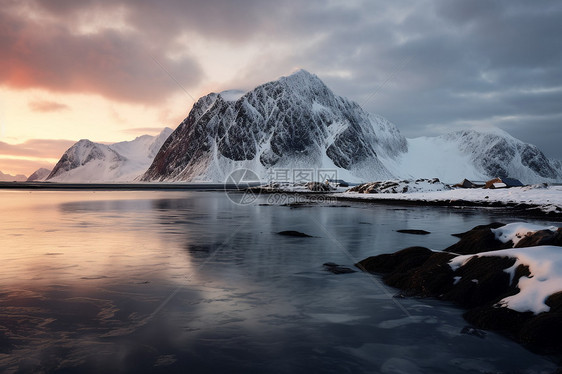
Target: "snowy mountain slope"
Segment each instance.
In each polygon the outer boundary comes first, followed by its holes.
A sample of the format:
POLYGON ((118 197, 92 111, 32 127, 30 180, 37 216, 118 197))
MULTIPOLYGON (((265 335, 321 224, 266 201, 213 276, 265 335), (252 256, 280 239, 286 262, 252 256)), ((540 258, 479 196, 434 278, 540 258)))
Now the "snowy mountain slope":
POLYGON ((14 175, 7 174, 3 173, 0 170, 0 181, 16 181, 21 182, 19 181, 24 181, 28 178, 24 175, 20 174, 14 176, 14 175))
POLYGON ((449 141, 458 145, 460 150, 469 156, 475 166, 491 176, 505 177, 509 176, 521 179, 527 183, 541 182, 549 180, 553 181, 562 179, 562 172, 555 163, 550 161, 536 146, 525 143, 513 137, 506 132, 496 128, 492 128, 485 131, 479 131, 469 130, 453 132, 443 137, 449 141))
POLYGON ((134 140, 107 145, 92 142, 88 140, 80 140, 65 152, 46 180, 53 182, 101 182, 132 181, 145 171, 151 163, 155 155, 172 130, 166 127, 158 136, 150 136, 146 135, 138 137, 134 140))
POLYGON ((43 181, 50 175, 51 171, 51 170, 44 168, 40 168, 33 173, 27 178, 27 182, 36 181, 43 181))
POLYGON ((188 116, 168 139, 143 177, 144 181, 188 181, 203 180, 224 181, 231 171, 241 168, 249 168, 265 179, 270 170, 305 168, 322 169, 337 169, 338 177, 353 180, 393 177, 392 173, 382 164, 378 156, 395 157, 406 150, 406 140, 390 122, 365 112, 355 103, 333 94, 317 76, 301 70, 291 75, 262 85, 242 95, 212 93, 199 99, 188 116))
POLYGON ((560 181, 562 177, 562 170, 556 162, 548 159, 536 146, 525 143, 513 137, 506 132, 496 128, 491 128, 484 130, 463 130, 436 137, 422 137, 408 140, 408 152, 396 158, 383 161, 388 169, 393 171, 402 178, 419 178, 431 176, 439 178, 448 183, 457 183, 466 178, 473 180, 485 180, 495 177, 511 177, 516 178, 527 184, 560 181))

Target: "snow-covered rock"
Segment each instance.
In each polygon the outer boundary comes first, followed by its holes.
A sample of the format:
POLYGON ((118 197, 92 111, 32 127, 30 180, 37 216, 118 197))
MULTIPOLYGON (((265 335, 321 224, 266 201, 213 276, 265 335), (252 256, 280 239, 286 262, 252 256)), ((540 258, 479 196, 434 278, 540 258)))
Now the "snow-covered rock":
POLYGON ((475 257, 504 257, 513 258, 517 261, 510 267, 504 271, 510 275, 510 279, 514 279, 515 270, 521 265, 529 268, 530 275, 518 278, 516 285, 519 290, 517 294, 506 297, 498 301, 497 305, 505 307, 520 312, 532 312, 536 314, 549 311, 551 307, 545 304, 548 297, 562 291, 562 247, 556 246, 538 246, 532 247, 498 250, 465 256, 459 256, 451 260, 450 265, 453 269, 458 269, 471 259, 475 257))
POLYGON ((461 237, 459 242, 443 251, 435 251, 421 247, 410 247, 391 254, 373 256, 360 261, 357 265, 361 270, 381 274, 385 283, 402 290, 405 295, 437 298, 452 301, 467 309, 464 318, 476 327, 500 331, 534 349, 547 353, 562 354, 562 344, 559 338, 562 333, 562 246, 562 228, 517 223, 509 224, 494 223, 475 227, 470 231, 454 235, 461 237), (459 248, 464 255, 457 255, 459 248))
POLYGON ((46 179, 52 182, 118 182, 133 181, 148 168, 161 146, 172 132, 171 128, 165 128, 159 135, 155 136, 146 135, 138 137, 134 140, 107 145, 96 143, 83 139, 76 143, 65 152, 52 171, 46 179))
POLYGON ((433 179, 403 180, 389 180, 385 181, 364 183, 351 188, 346 192, 353 193, 364 193, 377 194, 381 193, 390 194, 396 194, 422 192, 430 192, 451 190, 450 186, 441 182, 437 177, 433 179))
POLYGON ((27 179, 28 182, 35 181, 43 181, 48 177, 51 172, 51 170, 44 168, 40 168, 30 175, 27 179))
POLYGON ((221 182, 234 170, 247 167, 266 181, 268 169, 296 169, 301 168, 338 170, 338 178, 349 180, 387 179, 394 176, 381 162, 378 156, 392 158, 406 151, 406 140, 392 124, 382 118, 365 112, 356 103, 335 95, 317 76, 301 70, 291 75, 262 85, 242 95, 212 93, 199 99, 188 116, 169 138, 142 179, 146 181, 182 181, 211 180, 221 182))

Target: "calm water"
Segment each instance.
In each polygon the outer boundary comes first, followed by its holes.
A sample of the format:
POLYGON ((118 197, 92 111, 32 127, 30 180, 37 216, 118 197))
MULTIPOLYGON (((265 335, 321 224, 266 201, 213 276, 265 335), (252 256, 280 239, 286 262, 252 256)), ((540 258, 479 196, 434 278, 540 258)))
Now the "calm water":
POLYGON ((165 191, 142 192, 0 191, 1 226, 0 231, 0 370, 7 372, 51 371, 70 372, 148 372, 311 373, 322 372, 345 373, 390 373, 549 372, 556 366, 546 358, 532 354, 501 336, 488 332, 485 339, 460 333, 466 322, 461 318, 462 311, 440 301, 391 298, 396 291, 382 285, 376 277, 361 273, 337 275, 326 272, 321 265, 329 261, 349 266, 368 256, 418 244, 440 250, 457 241, 451 235, 494 220, 515 221, 517 217, 494 216, 491 210, 395 207, 359 204, 348 207, 321 205, 296 209, 267 203, 268 196, 248 205, 237 205, 221 192, 165 191), (275 232, 294 229, 315 236, 311 238, 282 237, 275 232), (425 229, 433 233, 425 236, 399 234, 394 229, 425 229))

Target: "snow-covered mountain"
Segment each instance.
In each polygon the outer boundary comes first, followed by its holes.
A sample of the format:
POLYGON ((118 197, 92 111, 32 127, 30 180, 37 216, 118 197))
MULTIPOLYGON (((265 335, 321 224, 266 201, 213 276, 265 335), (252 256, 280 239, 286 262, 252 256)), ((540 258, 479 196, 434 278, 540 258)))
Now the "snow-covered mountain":
POLYGON ((144 172, 152 162, 159 149, 173 130, 169 128, 165 128, 158 136, 143 135, 133 140, 107 145, 96 143, 83 139, 76 143, 65 152, 52 171, 46 179, 53 182, 103 182, 132 181, 144 172))
POLYGON ((335 170, 338 178, 351 182, 378 181, 387 179, 438 178, 447 183, 457 183, 464 179, 481 180, 509 176, 527 183, 562 181, 562 162, 548 159, 537 147, 521 141, 498 129, 456 131, 442 136, 405 139, 392 123, 380 116, 365 112, 357 103, 335 95, 316 75, 301 70, 291 75, 259 86, 248 92, 232 90, 209 94, 200 98, 194 105, 188 116, 175 131, 166 128, 157 138, 145 135, 131 141, 105 145, 82 140, 68 149, 48 177, 48 181, 71 182, 101 182, 141 180, 146 181, 207 181, 224 182, 230 173, 238 169, 251 169, 263 182, 281 177, 290 182, 301 169, 314 170, 313 178, 319 181, 319 171, 330 173, 335 170))
POLYGON ((381 117, 367 113, 356 103, 335 95, 317 76, 301 70, 291 75, 262 85, 242 95, 231 93, 212 93, 199 99, 187 117, 162 146, 153 163, 141 179, 148 181, 184 181, 207 180, 223 182, 232 171, 242 168, 250 169, 265 180, 269 171, 292 169, 338 170, 338 177, 352 179, 382 179, 392 177, 393 173, 384 166, 379 157, 394 158, 407 150, 406 140, 392 124, 381 117))
POLYGON ((16 181, 20 182, 22 181, 26 181, 27 177, 26 176, 21 174, 13 175, 2 173, 0 170, 0 181, 16 181))
POLYGON ((482 181, 495 177, 510 177, 519 179, 525 183, 553 182, 562 180, 562 170, 560 163, 554 160, 549 160, 536 146, 525 143, 513 137, 506 132, 496 128, 456 131, 437 137, 422 137, 408 140, 408 152, 392 160, 386 160, 385 166, 402 178, 421 178, 430 176, 437 177, 448 183, 459 182, 465 178, 482 181))
POLYGON ((250 92, 226 91, 218 94, 212 93, 199 99, 187 117, 167 140, 142 178, 146 181, 188 181, 207 180, 223 182, 233 170, 244 168, 252 170, 264 181, 276 170, 307 168, 337 170, 338 177, 350 181, 373 181, 391 178, 437 178, 450 183, 459 182, 466 178, 478 180, 509 176, 530 183, 562 180, 562 164, 548 159, 537 147, 521 142, 500 129, 481 131, 469 130, 453 132, 444 136, 405 139, 394 125, 382 117, 365 112, 358 104, 333 94, 317 76, 301 70, 293 74, 259 86, 250 92))
POLYGON ((43 181, 50 175, 51 171, 51 170, 44 168, 40 168, 33 173, 27 178, 27 182, 38 181, 43 181))

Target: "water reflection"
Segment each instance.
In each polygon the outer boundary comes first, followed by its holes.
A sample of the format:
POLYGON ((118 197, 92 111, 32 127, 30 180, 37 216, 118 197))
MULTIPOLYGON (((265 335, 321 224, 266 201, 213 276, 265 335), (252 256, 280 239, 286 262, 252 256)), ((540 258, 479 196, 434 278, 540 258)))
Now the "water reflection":
POLYGON ((363 257, 417 244, 440 250, 457 240, 449 235, 498 218, 477 210, 456 211, 438 208, 404 208, 353 204, 347 208, 316 206, 294 209, 279 206, 235 205, 221 193, 195 192, 51 192, 29 193, 9 191, 0 193, 2 224, 0 231, 2 271, 0 278, 0 368, 10 371, 116 372, 120 371, 181 372, 189 371, 270 372, 419 372, 428 371, 463 372, 479 370, 499 372, 540 370, 553 368, 549 360, 532 355, 515 344, 491 333, 484 340, 459 333, 465 325, 458 310, 434 301, 400 300, 412 318, 404 314, 382 285, 364 274, 334 275, 323 271, 322 263, 331 261, 350 266, 363 257), (275 233, 285 230, 297 230, 315 236, 311 238, 282 237, 275 233), (424 229, 433 233, 424 237, 400 234, 397 229, 424 229))

